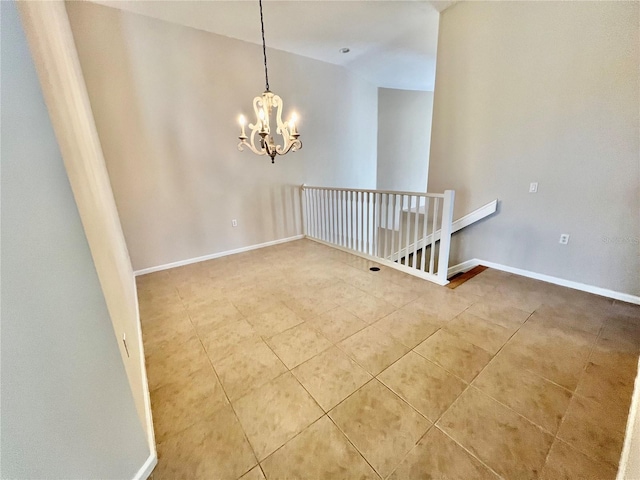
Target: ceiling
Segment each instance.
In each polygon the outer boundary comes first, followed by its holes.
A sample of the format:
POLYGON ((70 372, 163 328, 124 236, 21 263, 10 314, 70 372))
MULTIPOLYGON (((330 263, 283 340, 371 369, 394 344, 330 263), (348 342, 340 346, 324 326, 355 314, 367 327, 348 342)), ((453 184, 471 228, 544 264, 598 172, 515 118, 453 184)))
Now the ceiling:
MULTIPOLYGON (((345 67, 379 87, 432 91, 435 79, 435 63, 438 32, 439 12, 450 6, 454 1, 387 1, 365 0, 337 1, 291 1, 263 0, 266 43, 270 47, 345 67), (340 53, 341 47, 349 47, 350 53, 340 53)), ((201 1, 182 0, 162 1, 115 0, 90 0, 100 4, 253 43, 261 44, 258 1, 223 1, 219 0, 201 1)))

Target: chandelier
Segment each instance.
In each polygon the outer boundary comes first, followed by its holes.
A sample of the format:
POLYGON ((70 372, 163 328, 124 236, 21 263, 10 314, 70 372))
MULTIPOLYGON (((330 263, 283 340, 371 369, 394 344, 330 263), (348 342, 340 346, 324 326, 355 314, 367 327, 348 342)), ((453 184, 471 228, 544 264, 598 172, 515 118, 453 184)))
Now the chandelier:
POLYGON ((270 91, 269 86, 262 6, 262 0, 259 1, 265 76, 265 92, 253 99, 253 106, 256 117, 256 122, 247 124, 251 134, 247 137, 245 130, 246 120, 242 114, 239 119, 241 130, 238 147, 241 152, 245 146, 258 155, 266 155, 270 156, 273 164, 276 155, 284 155, 290 151, 295 151, 302 148, 302 143, 299 139, 299 134, 296 127, 297 118, 294 113, 286 124, 282 120, 282 113, 283 103, 281 97, 270 91), (282 136, 282 144, 277 144, 272 131, 273 120, 275 120, 275 134, 282 136), (259 137, 259 143, 256 147, 256 133, 259 137))

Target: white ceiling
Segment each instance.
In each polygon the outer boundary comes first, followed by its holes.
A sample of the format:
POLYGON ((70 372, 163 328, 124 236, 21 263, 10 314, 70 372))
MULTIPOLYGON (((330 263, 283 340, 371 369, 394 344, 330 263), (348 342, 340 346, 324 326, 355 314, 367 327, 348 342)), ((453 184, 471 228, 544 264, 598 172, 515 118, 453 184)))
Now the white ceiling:
MULTIPOLYGON (((456 2, 450 1, 386 1, 364 0, 340 1, 291 1, 263 0, 266 42, 269 47, 343 66, 355 72, 378 87, 433 91, 435 76, 435 62, 438 32, 439 12, 456 2), (347 46, 351 51, 345 55, 338 51, 347 46)), ((96 3, 261 45, 258 1, 237 0, 233 1, 212 0, 206 1, 176 0, 169 1, 111 0, 91 0, 96 3)))

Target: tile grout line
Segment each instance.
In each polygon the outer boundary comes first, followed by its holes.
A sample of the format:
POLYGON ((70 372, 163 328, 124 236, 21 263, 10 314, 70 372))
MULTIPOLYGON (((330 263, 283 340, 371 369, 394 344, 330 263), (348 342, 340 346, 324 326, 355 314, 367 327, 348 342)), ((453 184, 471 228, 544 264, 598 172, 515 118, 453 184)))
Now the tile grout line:
MULTIPOLYGON (((558 436, 560 429, 566 418, 566 414, 570 406, 573 402, 574 398, 583 398, 590 400, 577 392, 578 386, 580 385, 581 381, 585 374, 598 341, 601 337, 602 332, 605 327, 606 319, 600 327, 596 338, 591 347, 585 364, 576 385, 576 389, 572 392, 572 396, 558 428, 556 432, 552 446, 558 441, 565 443, 570 447, 590 458, 590 454, 584 451, 578 447, 558 436)), ((610 465, 617 469, 619 465, 613 465, 608 461, 597 457, 597 461, 610 465)), ((600 405, 602 405, 599 401, 591 400, 600 405)), ((546 462, 550 453, 551 449, 550 450, 545 461, 546 462)))
MULTIPOLYGON (((243 437, 249 446, 258 465, 260 464, 260 462, 254 447, 250 441, 234 407, 229 397, 209 354, 201 338, 201 334, 194 325, 197 337, 204 351, 216 378, 234 415, 235 419, 243 434, 243 437)), ((256 466, 254 465, 240 475, 238 479, 253 469, 256 466)), ((245 318, 243 314, 239 312, 243 318, 245 318)), ((189 314, 189 318, 193 325, 193 323, 189 314)))
MULTIPOLYGON (((476 375, 468 382, 466 387, 449 406, 438 418, 434 423, 434 426, 438 427, 439 422, 459 399, 463 396, 465 392, 469 390, 472 386, 472 382, 479 377, 482 373, 491 363, 496 356, 501 352, 504 347, 516 334, 529 319, 533 315, 533 311, 527 318, 500 348, 476 375)), ((470 454, 484 465, 488 467, 492 472, 497 473, 485 463, 485 462, 466 448, 443 430, 439 428, 444 433, 448 436, 458 445, 470 454)), ((498 403, 504 406, 520 417, 539 428, 540 427, 509 407, 499 402, 498 403)), ((484 394, 496 401, 497 401, 488 395, 481 391, 484 394)), ((472 306, 473 304, 468 307, 462 313, 472 306)), ((473 386, 476 389, 480 391, 477 387, 473 386)), ((500 475, 497 475, 501 478, 504 478, 500 475)))

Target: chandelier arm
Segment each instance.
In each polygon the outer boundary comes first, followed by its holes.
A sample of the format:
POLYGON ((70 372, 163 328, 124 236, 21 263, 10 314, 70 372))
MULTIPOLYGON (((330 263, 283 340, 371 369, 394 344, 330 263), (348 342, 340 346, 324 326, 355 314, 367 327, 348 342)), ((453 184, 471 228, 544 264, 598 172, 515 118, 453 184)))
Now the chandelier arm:
POLYGON ((263 15, 262 0, 259 0, 260 13, 261 27, 262 38, 263 54, 264 59, 265 77, 265 87, 266 91, 269 91, 268 69, 267 65, 266 44, 265 39, 264 24, 263 15))
POLYGON ((302 148, 302 142, 298 139, 296 139, 282 146, 282 147, 278 146, 276 150, 279 155, 284 155, 288 153, 290 151, 296 151, 302 148))

